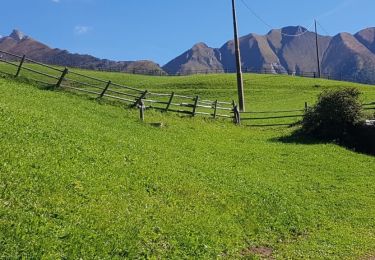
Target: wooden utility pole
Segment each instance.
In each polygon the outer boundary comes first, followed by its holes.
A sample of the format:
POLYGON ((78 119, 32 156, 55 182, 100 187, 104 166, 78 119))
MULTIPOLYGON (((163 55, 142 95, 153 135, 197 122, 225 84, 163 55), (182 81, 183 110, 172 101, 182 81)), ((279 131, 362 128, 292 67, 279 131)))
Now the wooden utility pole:
POLYGON ((245 107, 244 92, 243 81, 241 63, 240 50, 240 46, 238 36, 238 32, 237 21, 235 5, 235 0, 232 0, 232 10, 233 16, 234 34, 235 52, 236 60, 237 78, 238 94, 239 104, 239 108, 240 112, 245 112, 245 107))
POLYGON ((15 77, 18 77, 20 74, 22 67, 23 64, 26 58, 26 57, 24 54, 23 56, 18 67, 15 77))
POLYGON ((321 78, 321 70, 320 66, 319 49, 318 35, 317 28, 317 22, 318 21, 314 20, 315 27, 315 31, 316 47, 317 63, 317 68, 318 70, 317 75, 318 73, 318 78, 321 78))

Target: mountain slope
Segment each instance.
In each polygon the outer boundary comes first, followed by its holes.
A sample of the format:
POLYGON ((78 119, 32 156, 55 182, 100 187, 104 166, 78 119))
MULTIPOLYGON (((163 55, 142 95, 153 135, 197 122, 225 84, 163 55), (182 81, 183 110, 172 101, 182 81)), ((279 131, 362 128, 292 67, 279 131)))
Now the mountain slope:
MULTIPOLYGON (((243 66, 245 70, 257 71, 265 69, 268 70, 274 70, 278 72, 284 70, 280 63, 280 61, 276 54, 274 53, 268 43, 266 37, 254 34, 249 34, 249 35, 239 38, 242 61, 243 66)), ((223 59, 222 58, 223 65, 225 69, 231 71, 235 71, 235 60, 234 56, 235 50, 234 45, 234 41, 232 40, 223 45, 220 49, 223 59)))
POLYGON ((332 76, 341 78, 343 77, 354 78, 359 81, 368 82, 375 82, 374 70, 375 68, 375 55, 365 46, 358 41, 355 37, 348 33, 340 33, 333 38, 328 47, 323 59, 322 65, 325 71, 332 75, 332 76))
POLYGON ((375 54, 375 27, 371 27, 373 28, 369 28, 362 30, 356 34, 355 33, 355 38, 365 46, 371 51, 375 54))
MULTIPOLYGON (((280 29, 272 30, 266 35, 251 34, 244 36, 239 39, 241 52, 242 63, 244 70, 257 71, 267 70, 268 72, 282 73, 289 71, 301 72, 306 71, 316 71, 317 63, 316 57, 315 34, 302 27, 298 26, 291 26, 280 29), (303 36, 296 37, 301 34, 303 36)), ((187 71, 196 69, 197 61, 207 60, 208 57, 216 59, 214 63, 204 62, 199 62, 199 68, 202 70, 209 70, 214 71, 218 68, 222 67, 225 71, 235 71, 234 41, 230 40, 219 49, 210 48, 201 42, 199 45, 204 47, 204 52, 195 51, 196 46, 186 52, 163 67, 166 71, 187 71), (189 53, 195 53, 190 56, 189 53)), ((321 58, 325 52, 332 37, 318 35, 320 53, 319 54, 321 58)))
MULTIPOLYGON (((296 27, 287 27, 277 30, 271 30, 267 35, 267 39, 275 53, 279 58, 283 67, 289 71, 298 72, 312 72, 317 70, 316 46, 315 33, 309 32, 303 27, 298 26, 296 27)), ((326 37, 318 35, 319 49, 319 54, 321 58, 326 50, 331 39, 331 37, 326 37)))
POLYGON ((0 50, 10 52, 14 54, 23 55, 25 54, 28 58, 44 63, 58 65, 62 66, 77 67, 88 69, 101 70, 128 71, 141 72, 145 70, 157 73, 162 72, 162 70, 159 65, 151 61, 114 61, 103 59, 99 59, 95 57, 88 55, 72 54, 65 50, 53 49, 48 46, 25 35, 21 32, 15 29, 9 36, 0 39, 0 50))
POLYGON ((166 64, 163 68, 167 73, 174 74, 187 74, 191 73, 204 72, 205 70, 216 71, 222 71, 223 67, 220 60, 221 60, 220 52, 216 49, 210 48, 206 44, 202 43, 198 43, 189 50, 179 56, 166 64))

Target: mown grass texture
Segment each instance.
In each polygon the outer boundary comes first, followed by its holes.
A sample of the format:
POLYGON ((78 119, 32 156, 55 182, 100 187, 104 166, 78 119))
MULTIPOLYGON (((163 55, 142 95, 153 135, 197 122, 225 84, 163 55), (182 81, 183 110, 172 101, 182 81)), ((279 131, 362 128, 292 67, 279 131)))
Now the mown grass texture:
MULTIPOLYGON (((310 142, 302 143, 287 142, 280 138, 290 135, 294 128, 234 126, 230 121, 183 117, 147 110, 146 123, 138 122, 138 111, 88 99, 62 91, 44 91, 29 85, 0 79, 0 149, 2 153, 0 160, 0 250, 2 257, 51 258, 226 258, 257 257, 251 248, 264 247, 272 249, 275 258, 357 258, 373 254, 375 250, 375 194, 374 157, 358 154, 333 144, 310 142), (163 122, 165 127, 159 128, 151 126, 152 122, 163 122)), ((245 75, 249 109, 266 110, 300 108, 305 100, 312 102, 321 90, 349 84, 321 80, 304 79, 281 76, 245 75)), ((235 98, 235 75, 218 75, 166 78, 90 72, 97 76, 118 80, 129 85, 164 91, 173 90, 215 98, 235 98)), ((364 93, 364 101, 374 101, 375 91, 374 87, 357 85, 364 93)))

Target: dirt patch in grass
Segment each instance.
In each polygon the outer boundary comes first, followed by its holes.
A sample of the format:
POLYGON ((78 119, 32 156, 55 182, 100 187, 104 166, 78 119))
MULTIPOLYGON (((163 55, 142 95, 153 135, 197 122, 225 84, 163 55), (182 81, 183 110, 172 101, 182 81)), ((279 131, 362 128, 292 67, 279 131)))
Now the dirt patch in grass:
POLYGON ((273 249, 268 247, 263 246, 259 246, 255 247, 255 246, 253 247, 249 247, 242 250, 241 255, 245 257, 248 256, 253 256, 255 255, 260 257, 263 259, 269 259, 271 260, 275 258, 272 256, 273 252, 273 249))

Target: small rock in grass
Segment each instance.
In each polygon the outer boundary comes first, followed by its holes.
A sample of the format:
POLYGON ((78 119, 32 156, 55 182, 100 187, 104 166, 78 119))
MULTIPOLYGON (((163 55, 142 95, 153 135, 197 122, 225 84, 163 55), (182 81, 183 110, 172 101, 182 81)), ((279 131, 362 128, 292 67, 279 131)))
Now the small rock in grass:
POLYGON ((165 127, 165 124, 163 122, 160 122, 156 123, 150 123, 150 125, 154 127, 161 128, 165 127))

